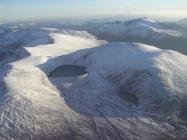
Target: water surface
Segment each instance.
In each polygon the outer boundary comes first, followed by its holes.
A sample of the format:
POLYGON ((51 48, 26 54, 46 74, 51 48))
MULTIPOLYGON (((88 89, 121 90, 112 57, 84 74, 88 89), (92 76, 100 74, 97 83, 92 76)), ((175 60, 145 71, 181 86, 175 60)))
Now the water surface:
POLYGON ((49 74, 49 77, 69 77, 80 76, 87 73, 86 71, 86 67, 82 66, 70 65, 64 65, 60 66, 54 70, 49 74))

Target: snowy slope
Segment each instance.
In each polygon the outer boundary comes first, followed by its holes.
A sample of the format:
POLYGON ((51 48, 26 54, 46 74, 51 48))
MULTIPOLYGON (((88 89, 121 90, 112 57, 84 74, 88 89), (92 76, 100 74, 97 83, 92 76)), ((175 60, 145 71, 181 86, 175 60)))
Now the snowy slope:
POLYGON ((98 46, 101 44, 107 42, 105 41, 99 41, 97 40, 92 36, 86 32, 75 31, 69 30, 63 31, 65 30, 61 30, 56 33, 53 33, 53 32, 49 34, 52 40, 53 40, 53 44, 41 45, 42 46, 33 47, 29 47, 25 48, 33 55, 38 56, 46 55, 44 56, 58 56, 64 54, 65 54, 78 50, 85 48, 89 48, 94 46, 98 46), (57 33, 60 32, 61 34, 57 33))
POLYGON ((106 139, 111 140, 115 139, 138 140, 177 139, 183 139, 187 138, 187 129, 185 125, 177 120, 185 120, 181 117, 186 111, 185 107, 182 109, 182 103, 187 91, 186 87, 187 81, 186 72, 187 74, 187 57, 179 53, 172 51, 166 51, 150 46, 134 43, 112 43, 106 44, 106 41, 100 41, 84 32, 68 31, 61 31, 61 33, 54 33, 54 29, 49 35, 53 40, 53 44, 37 45, 34 47, 24 47, 30 54, 30 56, 10 64, 6 65, 0 69, 0 126, 0 139, 32 139, 36 140, 47 139, 63 139, 67 140, 74 139, 88 139, 92 140, 99 139, 103 140, 106 139), (48 78, 47 75, 57 67, 64 64, 86 66, 88 74, 77 77, 65 78, 48 78))
POLYGON ((49 34, 48 32, 39 28, 36 28, 30 27, 25 29, 26 28, 6 29, 6 30, 0 38, 0 66, 4 64, 9 63, 14 61, 25 57, 29 55, 29 54, 24 48, 24 46, 31 47, 42 44, 47 44, 52 43, 52 39, 51 38, 48 34, 49 34))

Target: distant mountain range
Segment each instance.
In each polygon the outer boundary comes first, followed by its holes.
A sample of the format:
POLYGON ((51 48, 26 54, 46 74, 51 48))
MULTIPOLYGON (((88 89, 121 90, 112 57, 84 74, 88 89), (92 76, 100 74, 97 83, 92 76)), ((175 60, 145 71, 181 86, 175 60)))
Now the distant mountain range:
POLYGON ((182 27, 177 24, 179 23, 168 22, 164 22, 153 20, 143 17, 144 18, 140 18, 127 21, 123 22, 120 21, 103 23, 89 23, 82 25, 82 29, 85 30, 94 35, 100 39, 103 39, 112 42, 118 41, 133 42, 138 42, 142 43, 156 46, 163 49, 169 49, 174 50, 187 54, 187 30, 186 30, 182 27))
POLYGON ((182 25, 182 26, 187 28, 187 18, 181 20, 177 23, 180 25, 182 25))

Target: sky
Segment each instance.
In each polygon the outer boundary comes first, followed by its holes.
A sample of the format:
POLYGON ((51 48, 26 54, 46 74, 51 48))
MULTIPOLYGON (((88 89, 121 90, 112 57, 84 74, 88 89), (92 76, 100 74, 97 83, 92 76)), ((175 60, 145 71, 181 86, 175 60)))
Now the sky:
POLYGON ((187 17, 187 0, 0 0, 0 21, 7 21, 37 19, 41 19, 64 18, 72 18, 85 17, 102 16, 106 15, 111 16, 119 15, 128 16, 143 16, 167 17, 182 18, 187 17))

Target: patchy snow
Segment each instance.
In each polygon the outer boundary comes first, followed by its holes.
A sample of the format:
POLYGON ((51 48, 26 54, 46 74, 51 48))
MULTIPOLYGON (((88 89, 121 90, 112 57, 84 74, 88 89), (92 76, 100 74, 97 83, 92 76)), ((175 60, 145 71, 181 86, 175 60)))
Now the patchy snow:
MULTIPOLYGON (((0 69, 0 101, 0 139, 88 139, 93 140, 97 139, 120 140, 124 139, 131 140, 179 139, 183 139, 187 138, 187 130, 186 126, 177 122, 176 117, 180 119, 180 115, 176 113, 185 112, 180 107, 180 102, 186 94, 186 90, 187 79, 186 75, 187 71, 187 56, 181 54, 173 51, 166 51, 150 46, 134 43, 113 43, 105 44, 108 42, 97 40, 86 32, 74 31, 57 31, 60 33, 56 33, 51 29, 50 37, 53 41, 49 44, 38 45, 31 47, 24 47, 30 54, 30 56, 10 64, 6 65, 0 69), (52 78, 48 79, 47 75, 59 66, 67 64, 85 66, 88 73, 82 76, 66 78, 52 78), (132 102, 137 99, 140 105, 138 107, 132 102), (125 93, 129 96, 129 100, 123 98, 125 93)), ((34 42, 27 42, 27 45, 32 44, 40 44, 41 39, 34 42)))

